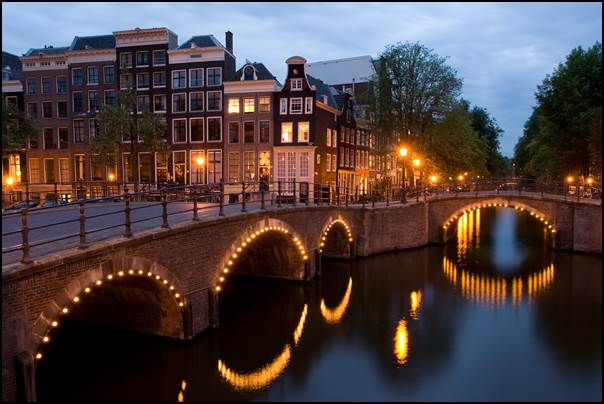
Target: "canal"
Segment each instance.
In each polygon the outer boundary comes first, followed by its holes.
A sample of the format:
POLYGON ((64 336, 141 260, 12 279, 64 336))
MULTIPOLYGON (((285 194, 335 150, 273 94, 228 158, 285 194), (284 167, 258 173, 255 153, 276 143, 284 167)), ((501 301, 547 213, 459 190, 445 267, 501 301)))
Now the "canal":
POLYGON ((461 217, 456 225, 456 239, 446 245, 382 254, 354 261, 323 260, 321 279, 308 285, 255 278, 230 279, 220 297, 220 328, 202 334, 189 344, 72 320, 64 321, 37 367, 38 401, 169 401, 386 400, 479 400, 602 401, 602 257, 551 251, 542 226, 527 215, 519 215, 511 208, 489 208, 473 211, 461 217))

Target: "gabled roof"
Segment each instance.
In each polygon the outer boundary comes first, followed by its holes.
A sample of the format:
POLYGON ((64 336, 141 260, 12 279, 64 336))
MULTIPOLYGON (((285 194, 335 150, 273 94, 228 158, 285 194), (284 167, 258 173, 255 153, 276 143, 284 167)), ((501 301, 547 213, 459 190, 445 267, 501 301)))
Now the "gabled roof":
POLYGON ((375 72, 375 67, 370 55, 324 61, 313 62, 306 64, 306 72, 316 77, 331 85, 352 83, 353 81, 357 83, 362 82, 367 82, 375 72))
POLYGON ((50 46, 52 47, 39 48, 35 49, 36 48, 31 48, 28 50, 24 56, 34 56, 55 55, 59 55, 63 54, 70 49, 68 48, 70 47, 54 47, 50 46))
POLYGON ((2 68, 3 72, 7 72, 9 76, 9 80, 17 80, 21 79, 22 75, 22 65, 19 57, 10 53, 2 51, 2 68))
POLYGON ((69 48, 70 51, 75 51, 89 49, 110 49, 115 48, 115 39, 114 35, 110 34, 111 35, 102 35, 82 37, 75 36, 69 48))
POLYGON ((307 77, 310 85, 315 86, 316 90, 315 96, 316 100, 323 102, 323 95, 327 95, 327 105, 337 109, 339 108, 332 92, 332 88, 326 84, 322 81, 312 76, 307 74, 307 77))
POLYGON ((236 71, 235 75, 232 81, 240 81, 245 67, 251 64, 254 68, 256 73, 257 80, 274 80, 278 82, 276 78, 266 67, 263 63, 257 62, 247 63, 240 68, 240 69, 236 71))
POLYGON ((200 36, 195 36, 190 39, 178 47, 178 49, 187 49, 191 47, 191 44, 193 44, 197 47, 203 48, 204 47, 225 47, 212 35, 204 35, 200 36))

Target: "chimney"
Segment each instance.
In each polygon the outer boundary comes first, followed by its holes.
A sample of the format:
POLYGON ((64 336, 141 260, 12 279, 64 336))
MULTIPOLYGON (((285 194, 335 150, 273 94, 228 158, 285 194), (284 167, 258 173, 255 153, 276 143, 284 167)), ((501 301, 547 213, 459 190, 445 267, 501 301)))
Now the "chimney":
POLYGON ((226 49, 232 54, 233 54, 233 36, 232 32, 228 31, 225 34, 226 49))

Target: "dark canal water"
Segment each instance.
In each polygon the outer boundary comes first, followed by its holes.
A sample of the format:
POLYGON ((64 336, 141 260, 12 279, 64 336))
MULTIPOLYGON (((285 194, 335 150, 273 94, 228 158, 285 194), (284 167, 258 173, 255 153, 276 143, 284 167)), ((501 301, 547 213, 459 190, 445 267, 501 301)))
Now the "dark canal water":
POLYGON ((599 256, 552 252, 547 245, 542 227, 527 215, 519 215, 511 208, 492 208, 464 216, 456 227, 457 239, 448 245, 384 254, 353 262, 323 261, 323 278, 309 285, 254 279, 230 280, 220 298, 220 329, 204 333, 190 345, 75 321, 63 323, 38 367, 38 397, 40 401, 95 400, 135 401, 274 400, 555 400, 602 400, 602 264, 599 256))

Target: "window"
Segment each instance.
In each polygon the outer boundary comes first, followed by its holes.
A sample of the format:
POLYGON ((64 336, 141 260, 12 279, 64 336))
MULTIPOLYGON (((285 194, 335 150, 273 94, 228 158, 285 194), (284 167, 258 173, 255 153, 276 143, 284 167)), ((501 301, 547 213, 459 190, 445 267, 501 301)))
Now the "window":
POLYGON ((167 154, 155 152, 156 181, 159 183, 165 183, 168 178, 168 173, 167 154))
POLYGON ((150 85, 150 78, 149 73, 143 72, 145 73, 137 73, 136 77, 137 85, 137 89, 140 90, 145 90, 149 89, 150 85))
POLYGON ((233 113, 240 113, 239 98, 229 98, 228 103, 228 113, 232 114, 233 113))
POLYGON ((55 181, 54 163, 54 159, 44 159, 44 171, 45 181, 47 184, 50 183, 54 183, 55 181))
POLYGON ((218 117, 207 117, 208 133, 208 141, 213 142, 222 141, 222 119, 218 117))
POLYGON ((43 118, 48 119, 52 118, 52 102, 42 102, 43 112, 43 118))
POLYGON ((83 101, 82 92, 73 92, 72 97, 73 95, 73 112, 80 113, 83 111, 83 101))
POLYGON ((139 66, 148 66, 149 64, 149 53, 146 51, 138 51, 140 52, 136 52, 136 65, 139 66))
POLYGON ((280 101, 280 114, 283 115, 287 114, 287 98, 281 98, 280 101))
POLYGON ((67 102, 65 101, 61 101, 57 102, 57 117, 60 118, 67 118, 68 114, 67 102))
POLYGON ((260 180, 264 179, 268 180, 270 176, 270 162, 271 160, 269 151, 261 151, 260 150, 258 159, 259 171, 259 178, 260 180))
POLYGON ((70 178, 69 177, 69 160, 66 158, 59 158, 59 182, 61 183, 65 183, 69 182, 70 178))
POLYGON ((259 97, 259 112, 270 112, 271 108, 270 107, 270 97, 266 96, 263 96, 259 97))
POLYGON ((145 183, 151 183, 151 173, 152 175, 151 166, 151 153, 139 153, 139 178, 140 182, 145 183))
POLYGON ((154 98, 154 112, 166 112, 166 95, 155 95, 154 98))
POLYGON ((244 143, 254 143, 255 139, 255 124, 252 120, 252 122, 244 122, 244 143))
POLYGON ((74 143, 82 143, 84 142, 83 129, 83 120, 75 120, 74 119, 73 124, 74 143))
POLYGON ((204 107, 204 93, 202 92, 191 92, 189 95, 190 99, 190 103, 189 108, 190 112, 199 111, 203 111, 204 107))
POLYGON ((46 149, 51 149, 56 148, 56 144, 54 144, 54 132, 52 128, 44 128, 43 131, 43 148, 46 149))
POLYGON ((131 68, 132 66, 132 54, 128 52, 126 53, 120 53, 120 67, 123 68, 131 68))
POLYGON ((33 95, 37 93, 37 83, 36 79, 27 79, 26 85, 27 89, 27 94, 29 95, 33 95))
POLYGON ((166 51, 162 50, 154 50, 153 53, 153 65, 156 66, 161 66, 166 64, 166 51))
POLYGON ((172 121, 173 125, 173 143, 186 143, 187 139, 187 122, 186 118, 182 119, 175 119, 172 121))
POLYGON ((280 178, 284 178, 286 174, 286 166, 285 153, 281 152, 277 154, 277 177, 280 178))
POLYGON ((309 142, 309 122, 299 122, 298 125, 298 142, 309 142))
POLYGON ((330 147, 332 146, 331 141, 332 137, 331 132, 332 131, 331 128, 327 128, 326 131, 326 144, 329 148, 330 147))
POLYGON ((290 179, 295 178, 296 174, 296 153, 294 152, 287 152, 287 175, 290 179))
POLYGON ((218 183, 222 178, 222 150, 208 150, 208 183, 218 183))
POLYGON ((222 108, 222 92, 220 91, 208 91, 207 94, 208 99, 207 104, 207 111, 220 111, 222 108))
POLYGON ((298 78, 296 79, 291 79, 290 82, 291 84, 290 89, 293 91, 301 91, 302 89, 302 79, 298 78))
POLYGON ((300 177, 308 177, 309 175, 309 152, 301 152, 300 155, 300 166, 299 164, 300 170, 300 177))
POLYGON ((89 119, 89 140, 90 140, 96 137, 98 129, 97 120, 95 119, 89 119))
POLYGON ((85 155, 81 154, 76 154, 78 155, 74 155, 74 168, 75 172, 74 173, 75 177, 74 177, 76 181, 84 180, 85 178, 85 155))
POLYGON ((28 158, 30 172, 30 176, 29 177, 30 183, 37 184, 35 183, 40 183, 41 179, 40 174, 40 160, 37 158, 30 158, 29 160, 28 158))
POLYGON ((204 123, 203 118, 190 118, 190 138, 191 142, 203 142, 204 138, 204 123))
POLYGON ((291 143, 292 141, 292 126, 293 126, 292 122, 283 122, 281 125, 281 142, 284 143, 291 143))
POLYGON ((131 88, 133 83, 133 79, 131 74, 121 74, 120 77, 120 89, 124 90, 125 89, 131 88))
POLYGON ((239 182, 240 164, 240 156, 239 152, 228 152, 228 183, 235 183, 239 182))
POLYGON ((254 70, 252 66, 246 66, 244 70, 244 80, 254 80, 254 70))
POLYGON ((87 69, 87 84, 89 85, 93 85, 98 84, 98 70, 96 66, 89 66, 87 69))
POLYGON ((41 81, 42 83, 42 94, 47 95, 49 95, 51 92, 51 78, 49 77, 42 77, 41 81))
POLYGON ((220 86, 222 83, 222 68, 218 67, 216 68, 208 68, 207 71, 207 78, 208 80, 207 85, 210 86, 220 86))
POLYGON ((337 170, 337 155, 335 154, 333 154, 332 157, 331 165, 332 169, 334 172, 337 170))
POLYGON ((244 151, 244 181, 254 181, 256 177, 256 171, 255 164, 256 162, 255 151, 244 151))
POLYGON ((60 149, 64 149, 68 148, 68 129, 66 128, 60 128, 58 129, 59 133, 59 147, 60 149))
POLYGON ((93 181, 98 181, 102 180, 102 167, 99 156, 98 154, 93 154, 90 159, 91 169, 91 176, 93 181))
POLYGON ((178 70, 172 72, 172 88, 174 89, 185 88, 186 86, 186 70, 178 70))
POLYGON ((88 92, 89 110, 90 112, 94 111, 98 111, 99 109, 98 91, 90 91, 88 92))
POLYGON ((146 110, 151 110, 150 100, 150 96, 146 95, 140 95, 138 96, 137 97, 137 113, 142 113, 146 110))
POLYGON ((312 114, 313 98, 311 97, 306 97, 305 100, 305 114, 312 114))
POLYGON ((190 81, 189 86, 192 87, 203 87, 204 79, 204 71, 203 67, 198 69, 190 69, 189 72, 189 77, 190 81))
POLYGON ((72 85, 81 85, 82 83, 82 68, 73 68, 72 71, 72 85))
POLYGON ((174 181, 178 184, 185 184, 186 162, 186 151, 173 151, 173 165, 174 181))
POLYGON ((331 170, 331 155, 332 154, 328 153, 326 155, 326 172, 330 172, 331 170))
POLYGON ((27 106, 27 115, 31 118, 37 118, 37 103, 33 102, 35 103, 28 103, 27 106))
POLYGON ((332 147, 337 147, 337 131, 336 129, 332 129, 332 147))
POLYGON ((163 72, 154 72, 153 75, 153 84, 154 88, 164 88, 166 85, 166 73, 162 71, 163 72))
POLYGON ((104 66, 103 70, 104 72, 104 79, 103 77, 104 84, 113 84, 115 81, 115 70, 113 66, 104 66))
POLYGON ((6 96, 6 101, 10 104, 11 104, 16 107, 17 107, 18 102, 18 98, 15 96, 6 96))
POLYGON ((110 105, 116 105, 116 95, 115 90, 105 90, 104 93, 105 101, 104 99, 105 104, 110 105))
POLYGON ((190 174, 191 172, 191 184, 201 184, 205 183, 205 159, 203 150, 192 150, 190 155, 191 167, 190 174))
POLYGON ((255 99, 253 98, 244 98, 244 113, 253 113, 255 109, 255 99))
POLYGON ((32 149, 38 149, 38 136, 37 134, 33 134, 29 139, 29 148, 32 149))
POLYGON ((57 90, 57 94, 62 94, 67 93, 67 80, 65 76, 57 76, 56 81, 57 90))
POLYGON ((270 140, 270 121, 259 121, 259 141, 262 142, 269 142, 270 140))
POLYGON ((240 126, 239 122, 229 122, 228 126, 229 130, 229 143, 230 143, 234 144, 239 143, 239 135, 240 129, 239 131, 240 126))
POLYGON ((172 111, 173 113, 177 113, 186 112, 186 93, 180 93, 176 94, 172 94, 172 111))
POLYGON ((290 114, 302 114, 302 98, 291 98, 290 101, 290 114))

